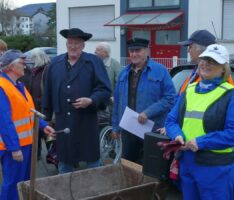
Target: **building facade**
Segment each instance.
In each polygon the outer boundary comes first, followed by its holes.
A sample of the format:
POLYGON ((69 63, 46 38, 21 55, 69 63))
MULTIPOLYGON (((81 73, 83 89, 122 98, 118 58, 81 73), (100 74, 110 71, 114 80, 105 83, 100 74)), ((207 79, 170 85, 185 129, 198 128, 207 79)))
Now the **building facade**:
POLYGON ((115 17, 120 15, 120 0, 102 0, 98 1, 74 0, 63 1, 61 0, 57 0, 57 41, 58 53, 62 53, 66 51, 65 40, 59 33, 60 30, 74 27, 82 29, 83 31, 92 33, 93 37, 88 41, 86 43, 85 51, 94 53, 96 44, 101 41, 108 41, 112 48, 112 56, 119 60, 121 56, 120 51, 120 27, 108 27, 103 25, 115 17))
POLYGON ((31 17, 34 28, 34 33, 37 34, 42 34, 46 33, 46 32, 48 28, 48 22, 50 18, 47 14, 43 9, 39 9, 36 13, 31 16, 33 17, 31 17))
POLYGON ((57 29, 58 51, 60 53, 66 51, 65 44, 65 40, 58 34, 61 29, 77 27, 93 34, 93 38, 86 43, 85 51, 89 52, 93 52, 98 41, 108 41, 112 47, 112 56, 119 60, 122 57, 127 57, 126 41, 133 37, 142 37, 150 40, 150 55, 154 58, 170 58, 174 57, 187 58, 187 49, 178 45, 179 41, 187 39, 190 34, 196 30, 201 29, 207 29, 217 37, 217 41, 227 47, 231 54, 234 54, 234 2, 233 0, 207 0, 205 1, 199 0, 194 1, 180 0, 99 0, 101 1, 69 0, 65 1, 57 0, 57 29))

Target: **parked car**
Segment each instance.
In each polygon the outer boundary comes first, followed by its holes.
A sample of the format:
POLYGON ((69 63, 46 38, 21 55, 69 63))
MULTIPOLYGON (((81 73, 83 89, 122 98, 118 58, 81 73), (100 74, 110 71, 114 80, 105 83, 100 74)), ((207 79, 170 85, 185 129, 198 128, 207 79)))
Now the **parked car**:
POLYGON ((52 60, 56 55, 57 57, 57 48, 53 47, 36 47, 24 53, 27 57, 30 57, 32 53, 32 51, 40 49, 41 50, 43 50, 52 60))
POLYGON ((24 52, 24 53, 27 57, 26 64, 28 68, 32 68, 33 66, 33 62, 31 61, 31 57, 32 53, 34 50, 38 50, 39 49, 44 51, 50 58, 51 59, 53 59, 56 55, 57 57, 57 48, 53 47, 36 47, 28 51, 24 52))
MULTIPOLYGON (((186 78, 191 74, 194 68, 194 65, 182 65, 172 68, 172 70, 170 72, 170 74, 176 90, 176 93, 179 93, 179 91, 186 78)), ((234 58, 232 61, 230 58, 230 64, 232 73, 232 77, 234 81, 234 58)))

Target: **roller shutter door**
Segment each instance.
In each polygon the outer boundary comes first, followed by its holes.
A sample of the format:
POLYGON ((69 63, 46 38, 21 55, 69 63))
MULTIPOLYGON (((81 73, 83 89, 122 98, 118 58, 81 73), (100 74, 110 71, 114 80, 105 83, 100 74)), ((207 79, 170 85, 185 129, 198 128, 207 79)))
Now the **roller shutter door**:
POLYGON ((115 17, 115 12, 114 7, 113 5, 109 5, 107 6, 96 6, 82 7, 70 8, 69 12, 70 22, 70 28, 78 27, 79 28, 86 32, 92 33, 93 35, 92 40, 114 40, 115 38, 114 31, 114 27, 110 27, 104 26, 104 24, 110 21, 115 17))
POLYGON ((234 40, 234 0, 224 0, 223 17, 223 39, 232 40, 234 40))

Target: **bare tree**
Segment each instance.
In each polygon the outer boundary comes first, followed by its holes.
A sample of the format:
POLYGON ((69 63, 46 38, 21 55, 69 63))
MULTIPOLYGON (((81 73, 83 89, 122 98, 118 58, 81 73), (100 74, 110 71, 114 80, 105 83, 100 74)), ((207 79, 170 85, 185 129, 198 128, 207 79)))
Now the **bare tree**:
POLYGON ((10 9, 11 7, 11 0, 0 0, 0 22, 2 30, 0 30, 0 34, 7 35, 12 33, 14 28, 12 23, 14 23, 14 12, 10 9))

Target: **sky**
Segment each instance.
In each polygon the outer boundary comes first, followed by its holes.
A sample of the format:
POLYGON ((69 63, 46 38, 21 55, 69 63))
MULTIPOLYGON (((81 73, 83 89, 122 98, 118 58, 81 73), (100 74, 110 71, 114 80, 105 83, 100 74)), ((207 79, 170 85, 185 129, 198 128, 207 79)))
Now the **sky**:
POLYGON ((57 1, 55 0, 13 0, 14 4, 14 7, 19 7, 30 4, 42 3, 55 2, 57 1))

